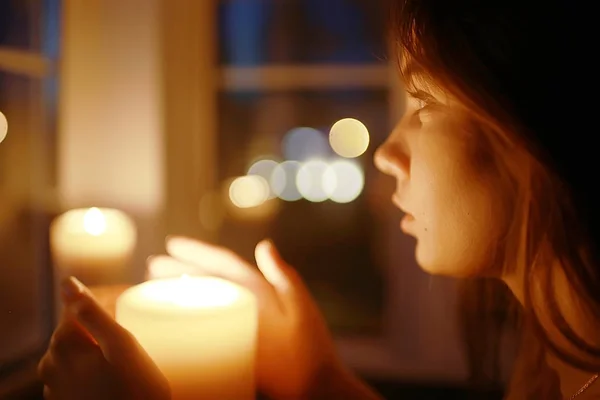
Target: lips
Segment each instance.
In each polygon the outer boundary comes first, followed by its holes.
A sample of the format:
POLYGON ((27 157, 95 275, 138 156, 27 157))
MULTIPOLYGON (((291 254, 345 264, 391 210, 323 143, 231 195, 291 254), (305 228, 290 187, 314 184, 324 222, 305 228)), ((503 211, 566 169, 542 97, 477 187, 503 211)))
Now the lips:
POLYGON ((406 214, 410 214, 410 213, 406 211, 406 210, 402 205, 400 198, 398 195, 394 194, 391 199, 393 204, 403 212, 406 214))
POLYGON ((413 216, 412 215, 407 213, 403 217, 400 222, 400 229, 405 233, 410 234, 414 234, 414 229, 413 231, 412 227, 414 224, 415 220, 413 216))
POLYGON ((410 233, 412 230, 412 225, 414 224, 415 220, 414 216, 410 213, 406 211, 402 204, 398 195, 394 194, 392 197, 392 203, 398 208, 405 214, 402 219, 400 223, 400 229, 406 233, 410 233))

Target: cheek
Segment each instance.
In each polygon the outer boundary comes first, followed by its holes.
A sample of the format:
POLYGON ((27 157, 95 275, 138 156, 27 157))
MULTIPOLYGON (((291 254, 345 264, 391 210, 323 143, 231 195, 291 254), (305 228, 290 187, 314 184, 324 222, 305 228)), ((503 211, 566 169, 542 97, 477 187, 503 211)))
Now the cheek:
POLYGON ((478 274, 483 267, 489 263, 491 251, 498 238, 496 227, 500 225, 502 217, 496 205, 494 187, 475 171, 470 169, 467 160, 457 156, 444 161, 441 157, 423 164, 419 169, 416 165, 411 174, 411 196, 415 203, 415 216, 418 221, 416 225, 418 243, 416 252, 417 260, 422 267, 432 273, 456 276, 468 276, 478 274))

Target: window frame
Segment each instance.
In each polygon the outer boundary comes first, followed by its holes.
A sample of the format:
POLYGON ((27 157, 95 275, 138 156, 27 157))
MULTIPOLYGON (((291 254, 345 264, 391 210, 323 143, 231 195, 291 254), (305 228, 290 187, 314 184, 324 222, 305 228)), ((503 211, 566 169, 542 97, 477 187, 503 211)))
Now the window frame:
MULTIPOLYGON (((36 369, 40 354, 44 352, 53 329, 54 311, 52 286, 53 276, 47 257, 47 216, 35 214, 32 230, 33 235, 37 240, 35 245, 38 268, 38 283, 40 290, 38 302, 41 318, 39 322, 42 329, 39 333, 42 339, 30 351, 2 368, 0 378, 0 397, 7 397, 26 392, 37 383, 36 369)), ((57 75, 57 59, 42 45, 40 51, 33 51, 0 44, 0 72, 39 81, 41 88, 51 79, 55 79, 57 75)), ((43 141, 32 141, 29 166, 30 188, 25 199, 34 211, 48 211, 47 207, 54 194, 54 179, 52 171, 45 168, 51 160, 48 159, 48 149, 43 141)), ((34 129, 42 131, 47 128, 43 94, 42 90, 31 90, 28 94, 32 98, 31 109, 42 111, 42 115, 36 119, 34 129)), ((3 199, 9 199, 2 204, 9 207, 14 204, 11 193, 6 193, 0 186, 0 194, 3 199)), ((29 7, 28 11, 34 13, 33 19, 41 24, 41 7, 29 7)), ((1 212, 11 214, 14 210, 10 209, 1 212)), ((8 119, 9 138, 11 122, 8 119)), ((29 34, 38 33, 35 29, 29 34)))

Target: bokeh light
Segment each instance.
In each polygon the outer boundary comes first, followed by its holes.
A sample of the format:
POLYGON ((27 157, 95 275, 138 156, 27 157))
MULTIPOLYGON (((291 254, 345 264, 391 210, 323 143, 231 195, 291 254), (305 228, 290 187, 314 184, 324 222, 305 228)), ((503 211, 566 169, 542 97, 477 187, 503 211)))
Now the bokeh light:
POLYGON ((354 158, 360 156, 367 150, 370 140, 369 134, 368 130, 364 124, 356 119, 352 118, 345 118, 335 123, 330 130, 329 138, 329 142, 334 152, 339 155, 346 158, 354 158))
POLYGON ((281 163, 274 169, 270 180, 271 190, 281 199, 287 201, 296 201, 302 198, 302 195, 299 191, 296 183, 298 172, 302 164, 297 161, 288 160, 281 163))
POLYGON ((323 158, 328 156, 331 152, 326 135, 322 132, 316 129, 308 127, 299 127, 291 130, 285 134, 282 142, 284 158, 287 160, 302 161, 315 158, 323 158))
POLYGON ((268 182, 262 177, 257 175, 236 177, 231 183, 229 187, 229 198, 232 204, 240 208, 247 208, 256 207, 268 200, 270 191, 268 182))
POLYGON ((244 176, 235 179, 227 186, 229 198, 235 214, 257 208, 262 205, 271 202, 275 205, 279 199, 290 202, 302 199, 312 202, 323 202, 329 199, 338 203, 347 203, 356 199, 364 189, 364 173, 360 165, 346 158, 356 158, 365 152, 369 144, 369 134, 366 126, 356 119, 346 118, 335 123, 331 129, 328 143, 327 136, 317 129, 306 127, 295 128, 286 133, 282 142, 285 161, 279 162, 272 158, 264 155, 252 162, 244 176), (328 161, 333 153, 332 150, 346 159, 328 161))
MULTIPOLYGON (((247 174, 248 176, 255 175, 262 177, 266 182, 270 182, 272 176, 274 171, 279 164, 277 161, 270 159, 260 159, 252 164, 248 169, 247 174)), ((276 197, 274 191, 270 189, 269 198, 273 198, 276 197)))
POLYGON ((325 161, 319 160, 310 160, 304 163, 303 163, 298 172, 296 179, 296 183, 299 193, 307 200, 313 202, 321 202, 327 200, 329 196, 324 187, 324 176, 329 166, 325 161))
POLYGON ((0 143, 2 143, 4 139, 5 139, 7 135, 8 125, 7 120, 5 116, 1 111, 0 113, 0 143))
POLYGON ((364 173, 360 165, 349 160, 338 160, 329 164, 329 165, 323 176, 323 186, 330 200, 339 203, 349 203, 356 199, 361 193, 364 187, 364 173))

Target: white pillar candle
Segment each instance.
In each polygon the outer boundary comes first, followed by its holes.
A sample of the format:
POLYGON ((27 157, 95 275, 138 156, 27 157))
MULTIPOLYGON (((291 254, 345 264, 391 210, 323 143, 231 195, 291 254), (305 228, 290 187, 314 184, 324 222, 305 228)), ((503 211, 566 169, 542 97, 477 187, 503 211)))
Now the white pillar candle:
POLYGON ((128 289, 118 299, 116 305, 116 320, 134 335, 141 345, 148 353, 170 382, 174 400, 249 400, 255 398, 254 365, 258 319, 256 298, 249 290, 227 281, 212 277, 184 277, 151 280, 128 289))
POLYGON ((94 285, 120 283, 127 281, 131 258, 136 244, 136 227, 131 218, 121 211, 113 209, 91 208, 70 210, 56 218, 52 223, 50 230, 51 251, 55 267, 55 271, 58 279, 71 275, 75 276, 87 285, 94 285))

